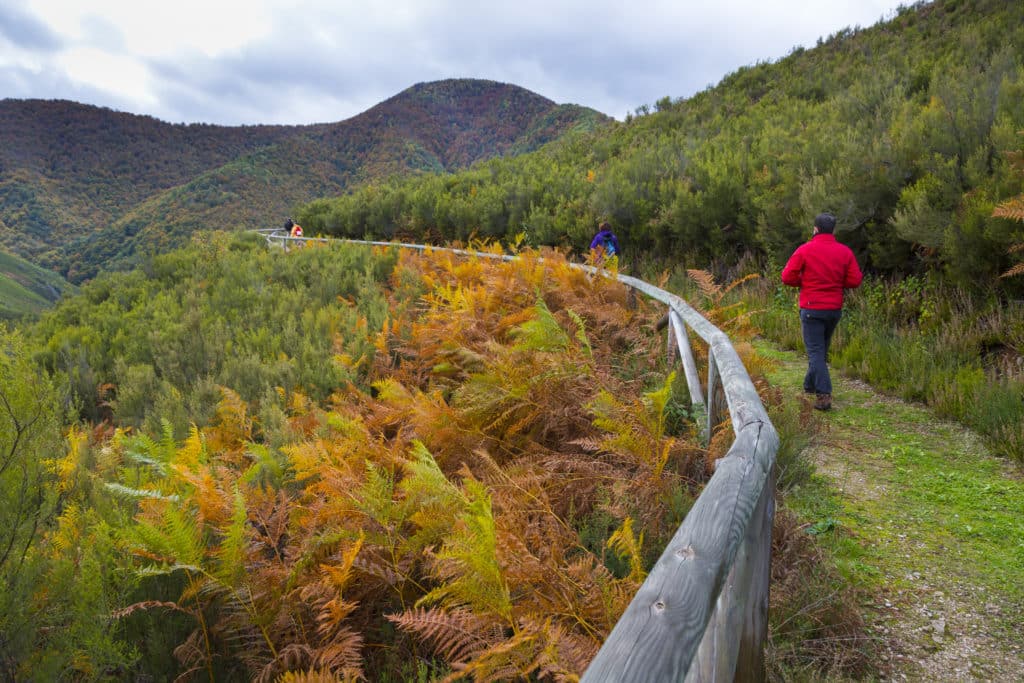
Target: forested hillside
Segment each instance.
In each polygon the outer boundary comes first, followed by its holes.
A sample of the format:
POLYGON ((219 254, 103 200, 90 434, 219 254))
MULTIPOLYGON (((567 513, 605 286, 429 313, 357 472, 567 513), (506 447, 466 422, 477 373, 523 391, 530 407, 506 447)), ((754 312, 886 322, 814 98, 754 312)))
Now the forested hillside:
POLYGON ((495 160, 467 172, 371 184, 343 197, 313 202, 300 214, 303 224, 323 234, 350 236, 424 235, 437 240, 463 239, 472 234, 508 238, 522 231, 531 244, 566 244, 583 249, 599 220, 610 220, 630 255, 657 252, 700 268, 717 259, 726 263, 747 252, 781 261, 808 235, 811 217, 825 209, 837 213, 839 238, 852 245, 868 271, 893 274, 934 272, 967 287, 995 285, 1022 292, 1021 280, 997 280, 1015 260, 1008 248, 1024 240, 1024 224, 992 215, 996 204, 1022 191, 1022 178, 1005 156, 1024 145, 1024 3, 1001 0, 940 0, 903 9, 892 20, 866 29, 842 29, 812 49, 798 49, 782 60, 741 68, 719 84, 687 100, 663 99, 625 123, 518 158, 495 160))
POLYGON ((174 125, 151 118, 66 101, 18 100, 0 100, 0 243, 8 250, 48 266, 57 265, 55 249, 114 222, 121 214, 149 196, 183 184, 202 172, 218 167, 246 153, 275 144, 301 130, 295 127, 272 126, 226 127, 207 125, 174 125))
POLYGON ((134 263, 138 254, 160 253, 184 244, 194 230, 267 227, 279 223, 298 205, 318 197, 342 192, 357 182, 418 171, 450 171, 493 156, 528 151, 574 129, 590 130, 605 118, 592 110, 556 103, 518 87, 489 81, 453 80, 417 85, 347 121, 306 126, 251 126, 173 125, 153 119, 68 102, 0 101, 0 245, 39 264, 58 270, 75 283, 93 276, 101 269, 134 263))

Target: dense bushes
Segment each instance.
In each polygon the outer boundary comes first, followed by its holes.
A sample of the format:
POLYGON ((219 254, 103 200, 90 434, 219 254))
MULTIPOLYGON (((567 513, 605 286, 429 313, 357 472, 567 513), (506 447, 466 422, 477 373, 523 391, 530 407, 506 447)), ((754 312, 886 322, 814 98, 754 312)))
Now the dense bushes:
POLYGON ((312 246, 288 255, 266 249, 261 238, 251 235, 212 234, 185 250, 154 258, 143 270, 102 276, 85 287, 80 298, 65 302, 43 318, 32 331, 38 359, 48 370, 67 373, 84 416, 98 420, 114 409, 122 422, 160 431, 160 419, 170 419, 179 438, 186 436, 189 420, 206 423, 219 399, 214 385, 231 386, 246 402, 259 403, 279 386, 288 392, 298 388, 319 402, 357 376, 334 357, 347 354, 358 358, 368 341, 348 334, 349 330, 379 329, 388 313, 381 284, 387 278, 394 256, 376 255, 366 248, 337 249, 312 246))

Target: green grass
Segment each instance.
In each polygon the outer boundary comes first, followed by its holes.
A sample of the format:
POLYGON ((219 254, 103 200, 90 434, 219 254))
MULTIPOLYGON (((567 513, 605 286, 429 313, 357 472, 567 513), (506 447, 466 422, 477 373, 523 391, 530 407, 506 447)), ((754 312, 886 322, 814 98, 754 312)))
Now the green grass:
POLYGON ((39 312, 47 306, 48 302, 41 296, 27 289, 16 281, 0 273, 0 319, 7 318, 17 318, 39 312))
MULTIPOLYGON (((1024 479, 1012 464, 991 454, 980 438, 956 423, 940 421, 926 408, 881 396, 861 384, 833 374, 836 410, 818 417, 824 429, 809 453, 819 472, 789 492, 785 503, 815 529, 847 579, 853 584, 888 594, 912 594, 926 584, 938 591, 946 584, 971 587, 974 592, 988 595, 978 600, 1003 606, 990 625, 1011 642, 1024 642, 1019 630, 1024 611, 1024 479)), ((781 363, 770 379, 796 400, 805 366, 801 354, 762 348, 758 350, 781 363)))

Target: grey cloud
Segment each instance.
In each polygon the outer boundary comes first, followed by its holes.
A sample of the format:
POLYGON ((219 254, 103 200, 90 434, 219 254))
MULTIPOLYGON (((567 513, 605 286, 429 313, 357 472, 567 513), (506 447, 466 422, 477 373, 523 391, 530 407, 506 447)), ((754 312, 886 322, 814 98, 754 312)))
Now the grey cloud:
POLYGON ((0 67, 0 92, 3 96, 24 99, 54 99, 67 100, 130 113, 142 113, 135 102, 126 99, 97 88, 70 80, 67 76, 60 72, 46 71, 39 73, 19 66, 0 67))
MULTIPOLYGON (((781 9, 768 19, 752 4, 733 2, 699 8, 672 0, 651 0, 641 11, 622 3, 604 3, 599 0, 517 0, 513 3, 480 3, 467 0, 394 0, 386 5, 331 1, 324 6, 283 12, 273 18, 274 34, 226 54, 210 57, 196 53, 146 61, 154 80, 149 91, 159 99, 159 110, 146 112, 168 121, 239 123, 303 123, 347 119, 416 83, 447 78, 485 78, 519 85, 560 103, 577 103, 617 117, 664 97, 687 97, 742 66, 780 57, 797 44, 811 45, 816 37, 794 38, 794 24, 811 23, 808 36, 824 24, 823 35, 842 27, 828 22, 829 10, 806 0, 796 16, 781 9)), ((59 45, 56 38, 24 12, 0 8, 0 34, 17 33, 32 35, 32 25, 44 33, 40 44, 59 45)), ((124 43, 120 30, 106 19, 91 17, 85 24, 91 43, 116 48, 124 43)), ((26 74, 0 70, 0 86, 15 82, 25 87, 26 74)), ((69 83, 52 84, 65 97, 81 97, 69 83)), ((841 0, 851 5, 869 0, 841 0)), ((891 0, 870 0, 885 5, 891 0)))
POLYGON ((13 44, 24 49, 45 52, 55 51, 61 47, 62 41, 48 26, 30 14, 17 7, 4 4, 0 6, 0 34, 13 44))
POLYGON ((83 19, 82 27, 87 37, 85 42, 94 45, 104 47, 111 50, 120 51, 124 45, 124 34, 115 24, 108 19, 91 13, 83 19))
POLYGON ((159 80, 158 94, 167 109, 194 118, 201 113, 233 111, 232 119, 253 108, 230 103, 263 101, 266 107, 254 112, 263 123, 272 112, 291 113, 308 122, 311 108, 317 120, 339 120, 356 114, 418 82, 460 77, 486 78, 521 85, 555 101, 582 104, 619 117, 638 106, 681 91, 667 91, 656 76, 665 72, 667 41, 618 25, 610 15, 564 7, 560 16, 536 22, 536 12, 520 13, 506 8, 496 17, 475 4, 455 12, 433 3, 427 8, 417 7, 409 21, 380 22, 371 16, 355 30, 352 17, 318 17, 314 26, 300 26, 295 14, 282 18, 273 36, 215 60, 197 57, 184 62, 150 61, 149 67, 159 80))

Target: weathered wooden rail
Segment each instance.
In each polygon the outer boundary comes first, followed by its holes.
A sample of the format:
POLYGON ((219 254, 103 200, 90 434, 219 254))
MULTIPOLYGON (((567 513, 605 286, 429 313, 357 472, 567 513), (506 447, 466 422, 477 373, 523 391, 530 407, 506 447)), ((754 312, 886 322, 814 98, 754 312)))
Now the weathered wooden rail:
MULTIPOLYGON (((679 353, 695 413, 701 416, 703 434, 708 438, 719 419, 723 395, 735 437, 728 454, 717 462, 715 472, 581 679, 586 683, 602 683, 608 681, 759 681, 764 679, 763 649, 767 633, 771 531, 774 508, 774 463, 779 440, 749 376, 727 336, 677 296, 641 280, 620 273, 618 281, 668 306, 668 346, 679 353), (703 387, 689 340, 689 329, 708 345, 707 380, 703 387)), ((292 238, 276 230, 260 231, 270 244, 280 246, 324 239, 292 238)), ((343 240, 349 242, 424 250, 434 247, 386 242, 343 240)), ((516 257, 451 249, 457 253, 507 259, 516 257)), ((576 266, 597 273, 593 266, 576 266)))

